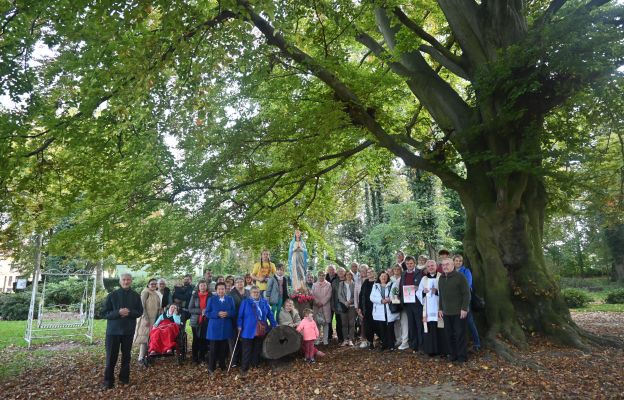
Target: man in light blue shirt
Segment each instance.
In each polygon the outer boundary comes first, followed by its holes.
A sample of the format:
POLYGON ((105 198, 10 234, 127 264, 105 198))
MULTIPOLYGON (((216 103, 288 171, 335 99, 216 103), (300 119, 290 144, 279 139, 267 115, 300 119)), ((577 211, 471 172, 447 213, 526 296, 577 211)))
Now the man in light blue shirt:
MULTIPOLYGON (((454 265, 456 270, 464 275, 467 280, 472 294, 473 289, 473 285, 472 274, 470 270, 463 265, 463 257, 460 255, 455 255, 453 258, 454 265)), ((480 339, 479 334, 472 315, 472 310, 469 310, 467 318, 467 323, 470 330, 473 341, 473 348, 475 351, 479 351, 481 347, 480 339)))

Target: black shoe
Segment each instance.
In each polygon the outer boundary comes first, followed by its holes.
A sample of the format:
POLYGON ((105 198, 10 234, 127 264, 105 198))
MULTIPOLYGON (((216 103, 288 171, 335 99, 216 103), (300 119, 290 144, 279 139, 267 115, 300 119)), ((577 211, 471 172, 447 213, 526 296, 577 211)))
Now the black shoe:
POLYGON ((122 385, 130 385, 130 382, 125 380, 119 380, 119 383, 122 385))
POLYGON ((101 385, 101 389, 104 390, 108 390, 113 389, 113 384, 109 383, 104 383, 101 385))
POLYGON ((209 368, 208 367, 207 371, 209 375, 209 376, 213 376, 215 372, 215 371, 209 368))

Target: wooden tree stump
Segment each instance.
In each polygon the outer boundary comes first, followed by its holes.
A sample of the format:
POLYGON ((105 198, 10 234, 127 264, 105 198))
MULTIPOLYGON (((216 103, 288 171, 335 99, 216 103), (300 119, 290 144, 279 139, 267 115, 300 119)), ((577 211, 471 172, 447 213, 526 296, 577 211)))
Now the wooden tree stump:
POLYGON ((263 343, 262 354, 263 357, 270 360, 275 360, 285 356, 296 352, 300 350, 302 345, 302 336, 292 327, 281 325, 271 330, 267 335, 263 343))

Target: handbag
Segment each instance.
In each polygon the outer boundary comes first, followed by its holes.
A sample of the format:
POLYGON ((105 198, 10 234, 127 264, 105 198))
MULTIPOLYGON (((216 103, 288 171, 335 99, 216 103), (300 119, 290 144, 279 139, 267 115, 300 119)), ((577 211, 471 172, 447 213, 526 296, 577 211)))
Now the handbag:
POLYGON ((337 313, 346 313, 348 310, 347 306, 345 306, 342 302, 338 301, 335 308, 337 313))
POLYGON ((485 300, 479 296, 473 291, 471 291, 471 296, 470 305, 472 310, 475 311, 481 311, 485 309, 485 300))
POLYGON ((255 332, 255 336, 258 337, 263 337, 265 336, 267 332, 267 328, 266 323, 263 322, 259 320, 257 320, 256 328, 255 332))
POLYGON ((402 310, 403 309, 402 304, 398 303, 389 303, 389 309, 391 313, 400 313, 402 310))
POLYGON ((257 308, 255 311, 257 321, 256 326, 255 333, 255 337, 262 337, 266 336, 268 328, 266 322, 262 321, 259 316, 258 313, 257 308))

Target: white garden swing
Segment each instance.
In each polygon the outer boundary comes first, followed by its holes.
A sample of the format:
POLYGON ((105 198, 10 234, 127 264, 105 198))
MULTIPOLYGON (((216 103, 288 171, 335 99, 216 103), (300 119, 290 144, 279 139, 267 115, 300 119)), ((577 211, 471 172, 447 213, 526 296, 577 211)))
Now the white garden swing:
POLYGON ((86 271, 52 270, 42 271, 38 268, 35 272, 33 281, 31 298, 25 339, 30 347, 33 339, 55 338, 79 336, 86 336, 91 343, 93 339, 93 325, 95 306, 96 292, 95 271, 86 271), (46 286, 49 277, 69 278, 74 277, 84 282, 84 289, 80 303, 63 305, 46 304, 46 286), (40 280, 44 280, 40 294, 38 288, 40 280), (35 308, 38 303, 37 312, 35 317, 35 308), (35 324, 34 319, 38 320, 35 324))

